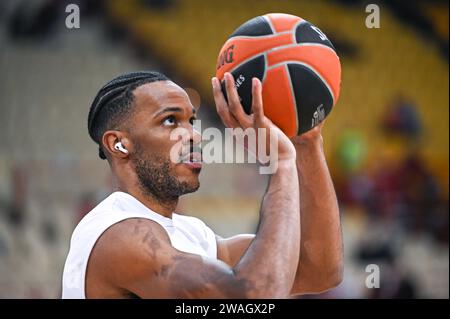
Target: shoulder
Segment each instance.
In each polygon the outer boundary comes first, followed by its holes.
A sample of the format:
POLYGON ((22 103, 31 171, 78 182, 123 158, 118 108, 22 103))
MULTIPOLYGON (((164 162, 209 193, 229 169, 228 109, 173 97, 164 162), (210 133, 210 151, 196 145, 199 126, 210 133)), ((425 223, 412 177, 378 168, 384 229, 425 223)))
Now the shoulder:
POLYGON ((140 218, 128 218, 117 223, 108 228, 101 236, 98 240, 94 248, 95 251, 99 251, 103 253, 107 253, 109 257, 122 257, 134 255, 135 258, 140 258, 144 259, 149 256, 141 252, 145 251, 157 242, 158 242, 160 246, 166 244, 170 246, 170 241, 168 236, 164 229, 156 222, 148 219, 140 218))
POLYGON ((117 223, 108 228, 100 237, 96 243, 91 253, 88 264, 87 273, 87 283, 93 282, 116 287, 126 287, 129 282, 136 280, 143 275, 147 276, 154 269, 159 268, 159 264, 164 263, 172 250, 168 236, 164 229, 157 223, 151 220, 139 218, 130 218, 117 223))
POLYGON ((102 217, 106 215, 113 216, 111 213, 119 210, 116 207, 117 198, 116 193, 111 193, 111 194, 99 202, 99 203, 83 216, 76 226, 75 231, 86 226, 90 224, 94 221, 98 221, 100 220, 105 221, 105 218, 102 217))

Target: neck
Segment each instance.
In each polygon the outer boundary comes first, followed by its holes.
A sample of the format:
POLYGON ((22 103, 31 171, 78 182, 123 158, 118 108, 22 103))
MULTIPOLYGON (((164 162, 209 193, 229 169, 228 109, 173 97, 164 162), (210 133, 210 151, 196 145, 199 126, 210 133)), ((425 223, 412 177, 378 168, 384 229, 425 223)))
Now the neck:
POLYGON ((118 171, 114 165, 111 166, 113 173, 113 182, 116 186, 114 191, 119 191, 124 192, 129 194, 135 198, 148 208, 157 213, 168 218, 172 218, 172 214, 175 210, 178 204, 178 197, 172 198, 163 198, 142 189, 142 188, 139 184, 137 177, 133 169, 129 167, 123 172, 118 171))
POLYGON ((159 214, 172 219, 172 214, 175 210, 177 206, 178 202, 178 198, 172 199, 160 199, 151 194, 145 193, 139 190, 133 189, 123 189, 119 186, 118 190, 130 194, 151 210, 159 214))
POLYGON ((126 192, 131 195, 147 207, 159 214, 172 219, 172 214, 175 210, 178 204, 178 198, 172 199, 164 199, 157 198, 151 194, 144 194, 140 191, 134 192, 126 192))

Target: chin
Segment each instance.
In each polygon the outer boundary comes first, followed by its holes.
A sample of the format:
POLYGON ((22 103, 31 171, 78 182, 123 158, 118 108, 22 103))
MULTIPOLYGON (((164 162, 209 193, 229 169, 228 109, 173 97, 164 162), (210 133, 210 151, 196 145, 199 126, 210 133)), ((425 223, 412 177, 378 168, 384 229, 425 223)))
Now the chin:
POLYGON ((200 186, 200 183, 197 177, 196 179, 192 179, 183 183, 185 183, 187 187, 186 187, 188 191, 187 193, 191 193, 196 191, 198 190, 200 186))
POLYGON ((191 193, 197 191, 200 186, 200 182, 198 176, 198 174, 190 174, 189 176, 183 175, 185 176, 180 176, 177 178, 179 183, 185 191, 185 193, 191 193))
POLYGON ((191 193, 197 191, 200 185, 199 174, 202 168, 194 168, 187 165, 182 164, 175 167, 173 174, 176 178, 179 184, 182 185, 182 189, 184 190, 184 193, 191 193))

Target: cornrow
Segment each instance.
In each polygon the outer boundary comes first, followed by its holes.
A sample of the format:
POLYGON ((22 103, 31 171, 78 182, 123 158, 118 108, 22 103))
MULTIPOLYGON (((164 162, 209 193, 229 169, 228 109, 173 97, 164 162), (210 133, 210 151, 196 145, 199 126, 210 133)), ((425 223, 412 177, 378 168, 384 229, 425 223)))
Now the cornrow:
POLYGON ((140 71, 138 72, 126 73, 115 78, 107 83, 99 90, 90 107, 88 118, 88 131, 90 136, 99 146, 99 157, 102 159, 107 159, 102 149, 101 139, 104 132, 117 125, 118 119, 129 114, 134 97, 133 92, 136 88, 144 84, 159 81, 169 81, 168 77, 161 73, 152 71, 140 71))

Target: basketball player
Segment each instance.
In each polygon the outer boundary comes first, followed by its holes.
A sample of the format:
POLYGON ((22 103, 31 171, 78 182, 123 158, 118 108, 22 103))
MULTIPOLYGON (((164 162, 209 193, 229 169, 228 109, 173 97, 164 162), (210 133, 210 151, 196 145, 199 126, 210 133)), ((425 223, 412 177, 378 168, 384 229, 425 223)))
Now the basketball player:
POLYGON ((200 135, 191 127, 196 114, 186 92, 162 74, 154 72, 140 72, 122 75, 106 84, 99 92, 91 106, 88 119, 89 134, 99 146, 99 156, 109 162, 117 189, 82 219, 73 233, 63 275, 63 298, 286 298, 293 294, 315 293, 322 292, 337 285, 342 278, 342 247, 339 215, 336 198, 323 153, 320 127, 291 141, 264 116, 260 81, 253 78, 253 113, 251 117, 243 112, 231 74, 226 74, 225 78, 228 103, 222 93, 218 80, 214 78, 212 82, 217 109, 225 125, 231 127, 248 127, 272 129, 278 136, 278 169, 271 176, 260 210, 260 221, 256 235, 240 235, 226 239, 220 238, 199 219, 174 213, 179 197, 198 190, 201 166, 200 135), (178 141, 169 139, 171 131, 181 127, 190 131, 178 141), (172 162, 169 154, 173 147, 177 147, 178 161, 172 162))

